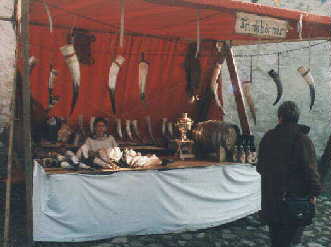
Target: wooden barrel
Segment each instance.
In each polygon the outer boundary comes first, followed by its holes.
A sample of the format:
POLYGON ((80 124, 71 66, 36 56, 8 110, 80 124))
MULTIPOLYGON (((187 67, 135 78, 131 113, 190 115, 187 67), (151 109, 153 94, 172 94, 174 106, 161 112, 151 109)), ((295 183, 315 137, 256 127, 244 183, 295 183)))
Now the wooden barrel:
POLYGON ((227 153, 231 153, 235 145, 240 134, 240 131, 237 125, 227 122, 216 120, 209 120, 202 122, 198 123, 194 129, 193 128, 192 135, 194 140, 197 146, 197 152, 201 155, 212 153, 217 153, 221 145, 227 153))

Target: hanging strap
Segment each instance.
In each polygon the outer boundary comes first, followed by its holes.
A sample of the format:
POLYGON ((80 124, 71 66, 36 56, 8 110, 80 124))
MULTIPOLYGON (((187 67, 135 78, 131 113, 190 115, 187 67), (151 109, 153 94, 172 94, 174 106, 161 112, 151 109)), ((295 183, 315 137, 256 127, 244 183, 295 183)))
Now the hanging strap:
POLYGON ((200 11, 198 8, 196 13, 197 17, 197 39, 196 54, 195 56, 198 57, 200 48, 200 11))

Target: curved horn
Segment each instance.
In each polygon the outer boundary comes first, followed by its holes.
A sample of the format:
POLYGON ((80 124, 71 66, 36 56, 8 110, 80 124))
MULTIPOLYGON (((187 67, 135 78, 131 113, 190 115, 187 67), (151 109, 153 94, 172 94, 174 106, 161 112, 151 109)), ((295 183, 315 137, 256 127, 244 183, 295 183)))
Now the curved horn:
POLYGON ((314 80, 311 74, 310 69, 306 69, 304 66, 300 66, 298 69, 298 71, 304 79, 308 85, 310 90, 310 109, 311 111, 313 104, 314 106, 315 98, 315 89, 314 80))
POLYGON ((275 71, 273 69, 268 72, 269 76, 273 79, 276 85, 277 89, 277 97, 274 103, 272 104, 275 105, 279 102, 279 101, 282 96, 283 92, 283 89, 281 81, 279 77, 279 74, 275 71))
POLYGON ((62 54, 65 58, 65 60, 70 71, 73 81, 73 93, 70 113, 72 113, 77 103, 79 94, 80 82, 80 67, 78 58, 76 54, 76 52, 73 45, 71 44, 60 47, 60 50, 62 54))
POLYGON ((248 105, 254 121, 255 126, 256 124, 256 112, 254 103, 253 98, 251 94, 251 85, 252 85, 251 81, 243 81, 242 84, 243 93, 246 99, 246 101, 248 105))

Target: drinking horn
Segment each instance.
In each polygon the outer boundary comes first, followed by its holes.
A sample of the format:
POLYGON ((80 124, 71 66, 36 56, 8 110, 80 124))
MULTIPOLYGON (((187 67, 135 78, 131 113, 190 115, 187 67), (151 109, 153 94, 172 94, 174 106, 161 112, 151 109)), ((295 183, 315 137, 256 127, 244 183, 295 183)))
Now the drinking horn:
POLYGON ((126 120, 125 125, 126 123, 126 128, 125 126, 126 133, 128 137, 132 142, 133 140, 133 138, 130 126, 130 122, 132 122, 130 120, 126 120))
POLYGON ((147 76, 149 68, 149 64, 144 58, 144 53, 142 53, 141 58, 141 59, 138 66, 139 70, 139 81, 140 97, 143 102, 145 99, 145 88, 146 86, 147 76))
POLYGON ((132 120, 131 122, 133 129, 133 131, 136 137, 141 141, 142 141, 142 140, 138 127, 138 120, 132 120))
POLYGON ((256 124, 256 112, 254 102, 251 93, 251 85, 252 85, 251 81, 243 81, 242 83, 243 93, 246 99, 246 101, 249 107, 253 119, 255 124, 256 124))
POLYGON ((121 123, 121 119, 116 119, 116 128, 118 137, 122 140, 123 138, 122 130, 121 123))
POLYGON ((221 75, 221 69, 222 65, 218 63, 217 63, 215 68, 214 69, 211 82, 210 88, 214 97, 216 104, 221 111, 222 114, 225 115, 225 112, 219 98, 218 92, 219 84, 220 86, 222 82, 221 75))
POLYGON ((283 89, 281 81, 278 73, 272 69, 268 72, 269 76, 273 79, 276 85, 277 89, 277 97, 274 103, 272 104, 275 105, 279 102, 279 101, 283 93, 283 89))
POLYGON ((310 100, 311 98, 310 105, 310 109, 311 111, 313 104, 314 106, 315 96, 315 85, 314 80, 311 73, 310 69, 307 69, 303 66, 301 66, 297 69, 298 71, 304 79, 308 85, 310 90, 310 100))
POLYGON ((171 122, 169 122, 167 123, 168 131, 170 138, 172 138, 174 134, 173 131, 173 123, 171 122))
POLYGON ((29 74, 33 73, 32 72, 32 71, 36 65, 39 61, 36 57, 32 56, 30 57, 29 58, 29 62, 28 60, 29 68, 29 74))
POLYGON ((153 135, 152 131, 152 127, 151 118, 150 116, 146 116, 145 118, 146 122, 149 135, 154 145, 155 143, 156 145, 156 141, 153 135))
POLYGON ((60 47, 60 50, 62 54, 65 58, 65 60, 69 68, 73 81, 73 96, 71 108, 71 113, 72 113, 77 102, 79 93, 80 81, 80 67, 77 55, 74 48, 75 47, 71 44, 60 47))
POLYGON ((117 55, 115 59, 112 63, 109 70, 109 85, 110 101, 111 99, 113 113, 116 114, 115 95, 116 85, 118 74, 120 70, 121 65, 125 62, 125 58, 120 55, 117 55))

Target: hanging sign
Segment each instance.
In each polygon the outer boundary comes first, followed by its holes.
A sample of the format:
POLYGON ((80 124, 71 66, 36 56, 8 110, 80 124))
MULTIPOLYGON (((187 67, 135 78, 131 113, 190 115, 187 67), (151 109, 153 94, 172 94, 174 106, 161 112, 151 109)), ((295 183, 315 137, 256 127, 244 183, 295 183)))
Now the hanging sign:
POLYGON ((248 34, 259 37, 270 38, 280 38, 285 39, 288 31, 288 25, 287 21, 281 20, 274 18, 263 16, 261 16, 239 12, 238 11, 236 15, 235 32, 237 33, 244 34, 248 34))

